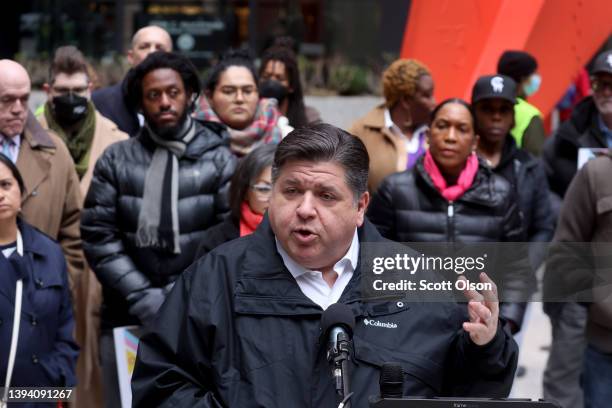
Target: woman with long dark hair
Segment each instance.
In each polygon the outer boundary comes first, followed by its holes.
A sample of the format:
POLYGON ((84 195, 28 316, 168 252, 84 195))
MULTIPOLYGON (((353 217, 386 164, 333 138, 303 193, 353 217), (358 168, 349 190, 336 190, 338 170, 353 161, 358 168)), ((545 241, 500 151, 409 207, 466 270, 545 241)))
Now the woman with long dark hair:
POLYGON ((281 37, 269 48, 262 55, 260 70, 260 93, 262 97, 273 97, 278 100, 280 113, 287 118, 290 126, 295 128, 322 121, 319 112, 315 109, 305 105, 297 58, 292 48, 293 40, 286 37, 281 37))

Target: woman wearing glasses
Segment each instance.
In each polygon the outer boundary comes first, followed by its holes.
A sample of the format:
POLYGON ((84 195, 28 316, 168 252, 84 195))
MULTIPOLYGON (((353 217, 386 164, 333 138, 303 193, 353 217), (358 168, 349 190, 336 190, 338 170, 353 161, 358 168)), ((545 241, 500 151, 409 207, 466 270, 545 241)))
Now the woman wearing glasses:
POLYGON ((269 198, 272 190, 271 177, 271 171, 276 145, 268 144, 256 148, 241 160, 231 181, 230 194, 230 206, 231 210, 230 217, 225 221, 209 229, 200 245, 195 259, 198 259, 223 243, 252 233, 262 220, 264 214, 268 207, 269 198))
POLYGON ((275 100, 259 98, 257 74, 251 60, 245 51, 231 51, 224 55, 218 64, 212 68, 206 84, 205 97, 200 98, 198 109, 195 114, 196 118, 222 123, 227 126, 230 136, 230 148, 237 156, 244 156, 256 147, 263 144, 280 142, 282 136, 281 131, 277 124, 280 114, 275 100))

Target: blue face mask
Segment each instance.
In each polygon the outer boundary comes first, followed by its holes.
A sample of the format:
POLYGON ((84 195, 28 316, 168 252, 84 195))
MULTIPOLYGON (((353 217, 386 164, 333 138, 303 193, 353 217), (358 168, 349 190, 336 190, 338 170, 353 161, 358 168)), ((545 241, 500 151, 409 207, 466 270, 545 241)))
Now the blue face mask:
POLYGON ((532 75, 531 75, 529 79, 528 83, 523 86, 523 90, 526 96, 528 97, 536 93, 539 89, 542 80, 540 75, 536 73, 532 75))

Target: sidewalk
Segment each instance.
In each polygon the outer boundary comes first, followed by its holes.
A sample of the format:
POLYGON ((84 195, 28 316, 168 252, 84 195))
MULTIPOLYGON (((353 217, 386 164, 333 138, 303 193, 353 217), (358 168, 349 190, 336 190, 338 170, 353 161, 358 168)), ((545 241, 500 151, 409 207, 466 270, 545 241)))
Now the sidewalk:
POLYGON ((517 398, 529 398, 537 400, 542 397, 542 377, 548 356, 548 347, 551 341, 551 330, 550 321, 543 311, 541 302, 531 302, 531 314, 524 328, 525 332, 521 347, 519 359, 519 365, 526 367, 526 374, 521 378, 515 380, 512 397, 517 398))

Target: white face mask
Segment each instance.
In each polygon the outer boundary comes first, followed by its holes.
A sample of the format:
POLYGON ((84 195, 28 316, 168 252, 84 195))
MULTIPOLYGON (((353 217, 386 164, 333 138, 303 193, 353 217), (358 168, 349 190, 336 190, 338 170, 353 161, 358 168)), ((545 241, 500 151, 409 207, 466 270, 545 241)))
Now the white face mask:
POLYGON ((526 96, 528 97, 534 94, 538 91, 542 81, 540 74, 535 73, 530 76, 530 77, 528 82, 523 86, 523 90, 526 96))

